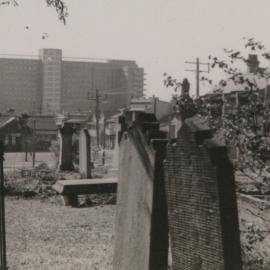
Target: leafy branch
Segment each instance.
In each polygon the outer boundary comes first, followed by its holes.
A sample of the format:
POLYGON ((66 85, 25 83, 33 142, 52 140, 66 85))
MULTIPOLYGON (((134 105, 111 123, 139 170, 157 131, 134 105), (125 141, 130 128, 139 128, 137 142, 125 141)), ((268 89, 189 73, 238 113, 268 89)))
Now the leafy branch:
MULTIPOLYGON (((175 111, 181 115, 183 120, 196 114, 205 119, 212 129, 223 135, 227 144, 228 145, 238 150, 238 157, 236 162, 237 168, 242 171, 248 170, 256 173, 262 180, 270 170, 270 107, 267 87, 264 85, 263 90, 259 79, 266 79, 270 78, 270 74, 266 68, 262 68, 257 65, 252 67, 252 72, 248 74, 241 71, 239 67, 239 63, 251 65, 254 60, 258 65, 257 58, 253 55, 248 57, 244 56, 244 51, 249 50, 256 53, 266 61, 270 61, 270 55, 263 44, 254 40, 253 38, 245 38, 244 50, 228 50, 224 48, 226 59, 220 59, 217 57, 209 56, 212 69, 218 69, 223 77, 219 82, 217 88, 209 94, 200 97, 196 99, 192 99, 187 91, 183 93, 184 83, 176 79, 165 73, 164 84, 167 87, 172 87, 175 92, 173 99, 175 106, 175 111), (231 86, 230 82, 233 82, 233 91, 224 92, 226 87, 229 91, 231 86)), ((213 81, 203 76, 202 80, 207 80, 211 85, 213 81)), ((261 186, 265 189, 265 185, 261 186)))
MULTIPOLYGON (((64 24, 66 24, 66 22, 68 15, 68 10, 67 6, 64 1, 60 0, 45 0, 48 7, 52 7, 56 10, 59 20, 64 24)), ((0 0, 0 6, 15 6, 13 7, 19 6, 19 1, 17 0, 0 0)))

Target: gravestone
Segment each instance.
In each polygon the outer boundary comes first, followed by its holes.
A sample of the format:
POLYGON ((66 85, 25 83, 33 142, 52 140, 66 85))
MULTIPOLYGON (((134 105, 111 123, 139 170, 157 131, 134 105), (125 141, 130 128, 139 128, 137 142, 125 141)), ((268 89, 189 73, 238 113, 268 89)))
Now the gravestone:
POLYGON ((91 166, 90 161, 91 156, 90 141, 90 136, 88 131, 86 128, 82 128, 80 129, 79 144, 79 169, 80 173, 83 178, 90 178, 91 176, 91 166))
POLYGON ((117 215, 115 227, 115 244, 113 266, 113 270, 167 270, 168 250, 168 222, 163 170, 163 162, 165 155, 167 140, 164 139, 164 133, 159 132, 159 125, 156 121, 154 115, 134 112, 126 112, 125 119, 121 118, 121 123, 122 129, 120 133, 120 140, 119 176, 117 198, 117 215))
POLYGON ((237 205, 234 183, 234 177, 233 168, 227 154, 227 148, 213 138, 211 130, 207 127, 203 125, 200 119, 195 117, 186 120, 184 124, 179 131, 177 139, 170 143, 167 148, 167 154, 165 164, 165 175, 166 189, 169 217, 169 228, 171 240, 172 260, 174 270, 242 270, 237 205))
POLYGON ((74 168, 72 160, 72 138, 74 131, 75 131, 73 127, 67 124, 64 124, 64 126, 60 128, 59 129, 60 149, 59 161, 59 166, 60 170, 67 171, 72 171, 75 169, 74 168))

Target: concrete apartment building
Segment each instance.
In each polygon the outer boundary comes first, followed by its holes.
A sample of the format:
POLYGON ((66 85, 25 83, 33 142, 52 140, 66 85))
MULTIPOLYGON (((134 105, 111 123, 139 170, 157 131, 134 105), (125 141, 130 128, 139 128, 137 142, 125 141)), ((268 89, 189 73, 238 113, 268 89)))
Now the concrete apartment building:
POLYGON ((62 57, 62 49, 41 49, 38 57, 14 55, 10 56, 0 56, 0 112, 5 112, 11 108, 15 109, 16 113, 27 112, 32 114, 51 115, 64 112, 87 112, 94 109, 95 90, 98 88, 101 102, 100 105, 103 112, 109 115, 115 113, 118 109, 129 105, 131 98, 138 98, 143 96, 144 82, 144 72, 143 68, 138 67, 135 61, 119 60, 102 60, 94 59, 66 58, 62 57))

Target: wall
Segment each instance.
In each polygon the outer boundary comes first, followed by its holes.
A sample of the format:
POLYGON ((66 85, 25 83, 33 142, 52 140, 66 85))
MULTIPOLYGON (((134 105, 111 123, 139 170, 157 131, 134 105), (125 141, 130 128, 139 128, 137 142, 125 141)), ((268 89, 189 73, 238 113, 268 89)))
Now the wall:
POLYGON ((61 110, 61 100, 62 78, 62 50, 56 49, 43 49, 40 51, 40 55, 42 63, 42 104, 41 102, 42 110, 42 114, 58 114, 61 110))
POLYGON ((13 55, 0 58, 0 109, 2 113, 11 108, 15 109, 18 114, 24 112, 31 113, 54 114, 62 111, 73 112, 94 110, 94 102, 88 101, 88 91, 93 97, 95 89, 99 89, 106 103, 101 103, 101 108, 107 116, 116 113, 119 109, 128 105, 132 96, 140 96, 143 94, 144 80, 144 74, 143 69, 138 67, 135 61, 115 60, 101 60, 68 58, 62 58, 62 49, 41 49, 38 57, 13 55))
POLYGON ((0 112, 4 113, 11 108, 15 110, 16 113, 25 112, 40 112, 41 75, 41 62, 37 59, 16 59, 0 58, 0 112))
POLYGON ((67 111, 87 111, 91 110, 93 112, 95 109, 95 101, 88 100, 95 98, 95 92, 98 88, 100 96, 101 101, 100 106, 101 110, 107 113, 115 113, 119 108, 124 107, 127 103, 127 99, 126 95, 128 86, 123 72, 121 67, 111 65, 107 63, 98 63, 63 61, 63 69, 62 76, 63 74, 62 93, 62 110, 67 111))

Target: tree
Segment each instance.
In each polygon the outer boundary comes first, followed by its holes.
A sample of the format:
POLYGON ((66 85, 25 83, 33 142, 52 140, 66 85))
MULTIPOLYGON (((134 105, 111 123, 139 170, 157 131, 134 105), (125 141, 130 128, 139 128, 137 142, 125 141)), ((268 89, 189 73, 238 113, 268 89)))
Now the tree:
MULTIPOLYGON (((56 10, 59 20, 65 24, 66 24, 66 20, 68 16, 68 10, 66 5, 64 1, 60 0, 45 0, 48 7, 52 7, 56 10)), ((19 0, 0 0, 0 5, 18 6, 19 4, 19 0)))
MULTIPOLYGON (((265 176, 270 170, 270 141, 269 137, 270 129, 270 105, 268 93, 269 89, 265 84, 270 77, 270 70, 258 67, 248 74, 243 73, 239 67, 239 62, 246 64, 251 60, 244 56, 243 52, 223 49, 227 56, 226 60, 221 60, 216 57, 209 56, 212 68, 218 68, 223 76, 216 85, 212 93, 195 99, 183 94, 183 89, 184 81, 180 82, 165 73, 165 78, 164 82, 167 87, 174 87, 175 93, 174 98, 176 106, 183 118, 197 114, 204 118, 213 129, 220 132, 224 135, 226 143, 231 146, 237 147, 239 154, 239 158, 236 164, 238 169, 243 171, 250 170, 258 176, 263 177, 264 181, 259 183, 269 191, 269 184, 265 185, 265 176), (230 87, 234 87, 234 91, 227 93, 224 91, 230 87), (182 89, 182 93, 178 93, 180 86, 182 89)), ((260 42, 257 42, 253 39, 245 39, 244 47, 255 53, 260 57, 268 61, 270 60, 270 54, 260 42)), ((202 80, 213 84, 210 79, 203 77, 202 80)))
MULTIPOLYGON (((235 169, 240 172, 253 181, 258 193, 265 194, 270 194, 270 101, 268 81, 270 77, 270 69, 258 67, 255 55, 256 54, 259 60, 269 65, 270 57, 270 53, 261 42, 257 42, 252 38, 244 38, 244 48, 238 51, 224 49, 225 55, 225 59, 220 59, 217 57, 209 56, 212 68, 220 71, 220 77, 215 86, 210 78, 202 77, 201 80, 208 82, 213 91, 209 94, 193 99, 183 91, 186 85, 185 80, 181 81, 173 78, 165 73, 164 84, 168 87, 173 87, 175 91, 173 98, 175 105, 175 111, 181 115, 183 120, 188 117, 198 115, 208 123, 216 133, 222 134, 228 146, 235 148, 238 152, 238 158, 235 163, 235 169), (242 64, 249 65, 249 73, 246 73, 241 70, 242 64), (244 52, 252 52, 251 56, 244 52)), ((269 263, 263 255, 258 255, 255 247, 265 238, 268 232, 262 232, 260 228, 255 224, 248 223, 244 220, 240 220, 245 231, 245 240, 242 246, 245 270, 260 269, 269 269, 269 263)), ((241 192, 247 192, 247 190, 238 190, 241 192)))

